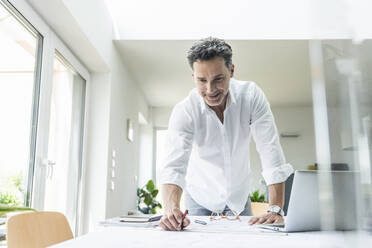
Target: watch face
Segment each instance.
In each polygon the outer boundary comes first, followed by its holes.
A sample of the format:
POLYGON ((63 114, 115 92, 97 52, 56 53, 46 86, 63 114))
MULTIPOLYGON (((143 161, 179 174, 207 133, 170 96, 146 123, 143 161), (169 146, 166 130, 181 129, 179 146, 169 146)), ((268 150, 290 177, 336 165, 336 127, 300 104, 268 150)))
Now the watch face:
POLYGON ((277 213, 279 213, 281 209, 280 208, 280 207, 273 205, 275 206, 270 206, 269 210, 272 212, 277 213))

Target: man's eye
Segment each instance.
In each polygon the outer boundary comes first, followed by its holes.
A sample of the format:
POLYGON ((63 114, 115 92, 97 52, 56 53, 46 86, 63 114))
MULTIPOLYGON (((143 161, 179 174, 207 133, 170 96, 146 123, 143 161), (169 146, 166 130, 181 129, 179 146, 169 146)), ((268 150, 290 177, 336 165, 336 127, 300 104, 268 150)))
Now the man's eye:
POLYGON ((207 81, 205 80, 200 80, 200 82, 205 83, 207 81))
POLYGON ((216 79, 214 80, 216 81, 222 81, 222 78, 218 78, 216 79))

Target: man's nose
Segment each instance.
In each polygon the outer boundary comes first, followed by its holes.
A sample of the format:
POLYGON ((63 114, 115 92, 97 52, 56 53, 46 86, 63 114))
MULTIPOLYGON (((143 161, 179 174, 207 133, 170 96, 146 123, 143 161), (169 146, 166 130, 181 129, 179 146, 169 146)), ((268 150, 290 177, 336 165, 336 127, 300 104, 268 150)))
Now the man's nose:
POLYGON ((215 89, 215 88, 212 82, 207 82, 207 94, 214 93, 215 89))

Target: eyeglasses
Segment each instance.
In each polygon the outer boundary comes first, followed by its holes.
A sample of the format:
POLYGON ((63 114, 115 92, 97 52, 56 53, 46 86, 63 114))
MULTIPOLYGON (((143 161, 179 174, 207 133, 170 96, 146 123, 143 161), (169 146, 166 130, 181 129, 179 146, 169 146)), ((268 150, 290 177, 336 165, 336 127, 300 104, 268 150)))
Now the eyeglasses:
POLYGON ((210 216, 210 221, 217 220, 225 219, 234 221, 235 220, 239 220, 240 222, 240 218, 237 212, 233 210, 230 210, 224 213, 224 211, 213 211, 210 216))

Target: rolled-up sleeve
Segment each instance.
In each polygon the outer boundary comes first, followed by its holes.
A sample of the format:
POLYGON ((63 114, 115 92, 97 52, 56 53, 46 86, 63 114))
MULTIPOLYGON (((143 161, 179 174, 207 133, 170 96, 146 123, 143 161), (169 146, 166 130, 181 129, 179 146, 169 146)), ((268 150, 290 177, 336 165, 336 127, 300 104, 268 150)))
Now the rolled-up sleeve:
POLYGON ((284 182, 293 172, 293 168, 290 164, 286 163, 285 157, 280 143, 277 129, 273 115, 271 111, 269 103, 261 89, 256 84, 251 91, 250 103, 251 107, 251 130, 253 138, 256 144, 256 148, 260 156, 262 167, 262 175, 267 185, 269 185, 284 182))
POLYGON ((160 184, 175 184, 184 189, 185 185, 185 178, 193 141, 193 124, 191 116, 186 110, 183 102, 176 105, 173 110, 169 121, 169 125, 164 150, 164 160, 162 163, 159 173, 159 178, 160 184))

